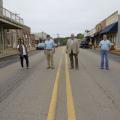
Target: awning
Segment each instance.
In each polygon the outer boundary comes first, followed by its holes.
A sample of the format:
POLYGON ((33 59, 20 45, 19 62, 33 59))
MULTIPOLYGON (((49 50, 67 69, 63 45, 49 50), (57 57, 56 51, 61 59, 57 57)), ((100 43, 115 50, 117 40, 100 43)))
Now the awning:
POLYGON ((99 34, 99 32, 96 32, 94 35, 94 37, 98 36, 99 34))
POLYGON ((108 26, 100 32, 100 34, 104 34, 110 32, 117 32, 118 30, 118 22, 114 23, 108 26))

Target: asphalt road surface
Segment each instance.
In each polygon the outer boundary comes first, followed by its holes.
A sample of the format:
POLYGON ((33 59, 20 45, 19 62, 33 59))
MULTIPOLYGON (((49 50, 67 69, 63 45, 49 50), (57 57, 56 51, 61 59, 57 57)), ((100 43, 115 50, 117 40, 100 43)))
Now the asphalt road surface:
POLYGON ((110 57, 110 71, 99 69, 100 58, 98 53, 94 52, 88 50, 80 49, 79 60, 79 70, 69 70, 69 60, 65 52, 65 47, 60 47, 56 49, 56 53, 54 57, 55 59, 55 70, 47 70, 46 58, 43 52, 39 52, 34 54, 35 55, 30 56, 30 69, 25 69, 27 68, 21 69, 19 61, 15 61, 10 64, 5 65, 0 68, 0 120, 120 120, 120 64, 118 61, 119 57, 114 56, 110 57))

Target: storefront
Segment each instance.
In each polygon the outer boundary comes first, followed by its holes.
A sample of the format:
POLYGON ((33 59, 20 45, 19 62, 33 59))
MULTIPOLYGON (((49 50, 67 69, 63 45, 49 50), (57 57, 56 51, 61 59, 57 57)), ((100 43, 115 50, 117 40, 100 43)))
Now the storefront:
POLYGON ((112 43, 114 43, 116 45, 117 36, 118 30, 118 22, 116 22, 108 26, 100 32, 100 35, 107 34, 108 39, 110 39, 112 43))
MULTIPOLYGON (((106 34, 109 40, 111 40, 112 44, 113 44, 115 49, 116 49, 120 48, 120 16, 117 10, 116 12, 115 12, 111 15, 105 19, 101 22, 96 25, 95 30, 96 28, 96 33, 93 35, 95 36, 93 36, 96 41, 97 45, 99 45, 99 43, 103 38, 103 34, 106 34)), ((90 33, 92 31, 91 29, 90 33)))

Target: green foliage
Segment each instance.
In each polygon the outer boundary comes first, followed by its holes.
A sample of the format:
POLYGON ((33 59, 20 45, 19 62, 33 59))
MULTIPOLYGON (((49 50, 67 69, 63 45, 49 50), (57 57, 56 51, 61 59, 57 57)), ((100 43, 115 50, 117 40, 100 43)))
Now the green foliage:
POLYGON ((67 43, 67 39, 68 41, 69 37, 66 37, 62 38, 56 38, 55 40, 59 42, 61 46, 68 44, 67 43))
POLYGON ((78 34, 77 35, 77 39, 83 39, 84 37, 84 35, 80 33, 78 34))
MULTIPOLYGON (((67 39, 68 41, 69 37, 63 37, 61 38, 57 38, 54 40, 58 43, 60 43, 60 45, 66 45, 67 43, 67 39)), ((74 37, 80 40, 84 38, 84 35, 80 33, 76 35, 78 36, 74 37)))

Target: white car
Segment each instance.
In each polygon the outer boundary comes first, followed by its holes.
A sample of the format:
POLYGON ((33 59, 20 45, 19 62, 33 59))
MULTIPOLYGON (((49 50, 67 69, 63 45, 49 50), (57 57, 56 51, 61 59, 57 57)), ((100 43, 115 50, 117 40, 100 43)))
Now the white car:
POLYGON ((36 48, 36 50, 44 50, 45 46, 45 43, 39 43, 36 48))

